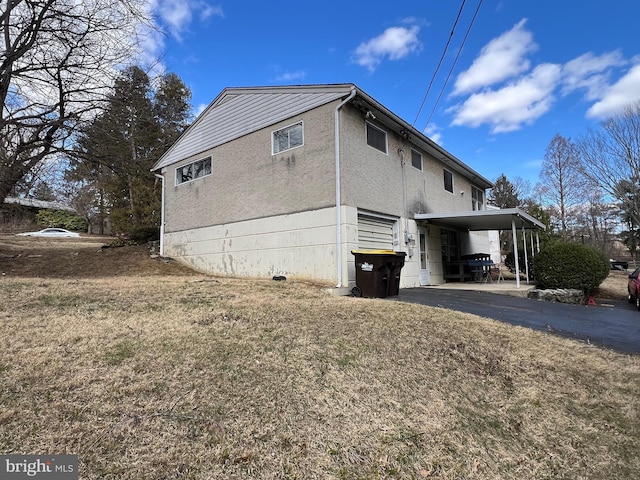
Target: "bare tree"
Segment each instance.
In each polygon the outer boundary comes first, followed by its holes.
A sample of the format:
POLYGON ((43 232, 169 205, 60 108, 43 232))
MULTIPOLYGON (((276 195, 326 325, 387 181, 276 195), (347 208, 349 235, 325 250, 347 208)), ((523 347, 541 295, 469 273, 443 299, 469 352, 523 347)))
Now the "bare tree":
POLYGON ((614 240, 616 236, 615 232, 622 226, 621 219, 621 213, 617 206, 609 202, 604 198, 600 189, 593 189, 586 192, 584 201, 576 207, 573 217, 574 223, 572 230, 573 240, 590 245, 605 253, 610 257, 615 256, 615 244, 614 240))
POLYGON ((137 40, 144 25, 148 26, 142 0, 6 0, 0 5, 0 205, 14 186, 42 161, 65 150, 78 124, 90 118, 100 106, 113 81, 116 68, 126 63, 138 50, 137 40))
POLYGON ((541 198, 550 204, 558 217, 562 238, 566 242, 568 237, 567 232, 567 227, 571 208, 579 203, 583 198, 584 182, 580 174, 578 158, 574 144, 568 139, 556 134, 547 148, 544 158, 540 175, 540 192, 541 198))
POLYGON ((640 190, 640 100, 626 107, 622 113, 611 117, 603 121, 599 130, 591 130, 577 142, 581 171, 593 184, 599 187, 612 198, 619 202, 621 207, 630 217, 636 225, 640 225, 640 194, 631 194, 640 190))

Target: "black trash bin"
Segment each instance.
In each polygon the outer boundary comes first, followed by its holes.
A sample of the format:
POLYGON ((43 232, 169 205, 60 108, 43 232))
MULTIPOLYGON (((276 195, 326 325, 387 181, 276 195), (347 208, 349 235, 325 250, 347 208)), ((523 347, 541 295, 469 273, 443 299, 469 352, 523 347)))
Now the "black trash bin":
POLYGON ((355 257, 356 271, 356 286, 353 290, 353 295, 371 298, 386 298, 389 294, 390 284, 392 281, 392 271, 396 262, 396 252, 389 250, 353 250, 352 253, 355 257))
POLYGON ((406 252, 393 252, 394 254, 390 261, 390 270, 388 286, 388 296, 395 296, 399 294, 401 271, 405 263, 406 252))

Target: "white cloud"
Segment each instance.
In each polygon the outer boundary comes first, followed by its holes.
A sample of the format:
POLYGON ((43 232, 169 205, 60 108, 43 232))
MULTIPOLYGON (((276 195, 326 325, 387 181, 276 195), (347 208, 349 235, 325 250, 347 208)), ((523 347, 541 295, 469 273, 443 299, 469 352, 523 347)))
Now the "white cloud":
POLYGON ((202 21, 214 16, 224 17, 224 13, 220 7, 212 6, 201 0, 157 0, 156 9, 163 23, 166 25, 170 32, 176 39, 181 40, 182 34, 194 20, 195 15, 202 21))
POLYGON ((587 89, 586 99, 591 100, 601 98, 608 86, 609 76, 610 72, 613 67, 620 67, 627 63, 619 51, 612 51, 597 56, 590 52, 573 59, 563 66, 563 81, 562 93, 565 95, 573 92, 579 89, 587 89))
POLYGON ((441 128, 434 123, 429 123, 425 128, 423 132, 429 138, 438 145, 443 146, 443 138, 441 133, 441 128))
POLYGON ((372 73, 384 59, 395 60, 401 59, 413 52, 419 50, 421 45, 418 39, 419 27, 415 26, 409 28, 401 27, 392 27, 387 29, 380 35, 358 46, 354 53, 354 62, 369 69, 372 73))
POLYGON ((530 69, 530 61, 526 58, 527 54, 536 50, 537 46, 533 41, 533 35, 524 28, 527 19, 523 19, 510 30, 486 44, 469 69, 463 72, 457 77, 453 94, 458 95, 470 93, 514 77, 525 72, 530 69))
POLYGON ((590 107, 586 113, 587 117, 594 118, 604 118, 620 112, 631 103, 640 100, 640 64, 636 64, 621 78, 607 89, 601 99, 590 107))
POLYGON ((207 104, 200 104, 195 108, 194 115, 195 117, 199 116, 209 105, 207 104))
POLYGON ((619 112, 631 103, 640 100, 640 56, 628 61, 619 50, 605 52, 599 55, 589 52, 572 59, 563 65, 549 64, 540 64, 531 71, 531 63, 527 56, 538 48, 531 33, 525 27, 527 19, 523 19, 510 30, 492 40, 484 46, 469 68, 457 77, 453 94, 467 97, 446 111, 453 115, 452 125, 462 125, 475 128, 485 124, 490 126, 492 134, 513 131, 529 125, 552 108, 556 94, 564 96, 577 92, 583 95, 582 100, 593 103, 586 113, 589 118, 605 118, 619 112), (630 64, 634 65, 620 78, 620 69, 630 64), (612 83, 614 76, 619 77, 612 83))
POLYGON ((188 2, 184 2, 180 0, 166 0, 161 2, 158 8, 158 12, 163 21, 167 24, 173 35, 178 38, 180 37, 180 32, 184 29, 186 25, 190 23, 192 19, 192 11, 188 2))
POLYGON ((299 80, 305 78, 307 74, 307 72, 303 70, 299 70, 294 72, 286 72, 278 75, 275 80, 277 82, 291 82, 299 80))
POLYGON ((549 110, 554 102, 553 92, 556 87, 561 76, 561 66, 553 64, 543 64, 538 66, 528 75, 498 90, 488 90, 471 95, 466 101, 447 110, 454 113, 454 119, 451 125, 477 127, 483 124, 491 124, 491 133, 507 132, 517 130, 524 124, 530 124, 549 110))
POLYGON ((221 7, 217 6, 212 6, 204 4, 200 11, 200 20, 206 20, 213 16, 218 16, 224 19, 224 13, 221 7))
MULTIPOLYGON (((164 73, 165 66, 157 60, 162 57, 162 52, 165 46, 163 36, 160 30, 149 22, 139 22, 136 28, 137 34, 137 40, 139 43, 139 54, 136 60, 139 64, 146 66, 151 66, 151 76, 164 73)), ((157 6, 154 0, 142 0, 142 9, 147 18, 154 19, 157 6)))

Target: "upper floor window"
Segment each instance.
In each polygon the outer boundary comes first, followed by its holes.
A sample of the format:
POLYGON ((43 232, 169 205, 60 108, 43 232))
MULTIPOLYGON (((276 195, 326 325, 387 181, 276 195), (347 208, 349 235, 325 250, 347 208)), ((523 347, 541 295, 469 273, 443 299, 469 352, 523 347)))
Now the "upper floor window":
POLYGON ((471 190, 472 194, 472 210, 484 210, 484 192, 482 189, 472 186, 471 190))
POLYGON ((422 155, 418 152, 412 149, 411 152, 411 158, 412 166, 420 170, 424 169, 423 168, 423 162, 422 155))
POLYGON ((272 154, 275 154, 298 147, 303 145, 303 122, 302 121, 273 132, 272 135, 272 154))
POLYGON ((212 160, 210 156, 201 160, 176 168, 176 185, 191 181, 211 174, 212 170, 212 160))
POLYGON ((444 189, 449 192, 453 193, 453 173, 445 169, 444 171, 443 169, 444 175, 444 189))
POLYGON ((369 123, 366 123, 366 127, 367 145, 368 145, 386 154, 387 152, 387 136, 386 132, 376 127, 369 123))

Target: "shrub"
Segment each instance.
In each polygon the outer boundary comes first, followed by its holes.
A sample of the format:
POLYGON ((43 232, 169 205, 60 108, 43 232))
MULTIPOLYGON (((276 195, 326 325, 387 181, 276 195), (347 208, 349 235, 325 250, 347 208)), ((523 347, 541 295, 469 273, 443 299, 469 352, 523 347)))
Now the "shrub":
POLYGON ((64 228, 69 230, 82 231, 88 231, 88 222, 86 218, 77 215, 70 212, 58 210, 45 209, 38 212, 36 216, 36 223, 41 226, 47 227, 64 228))
POLYGON ((139 227, 132 230, 129 235, 129 240, 137 244, 143 244, 147 243, 151 241, 155 241, 159 240, 160 236, 160 232, 158 227, 139 227))
POLYGON ((558 243, 549 246, 537 254, 533 259, 533 265, 537 286, 542 289, 553 288, 580 289, 587 293, 599 286, 609 273, 610 263, 605 255, 591 247, 575 243, 558 243))

